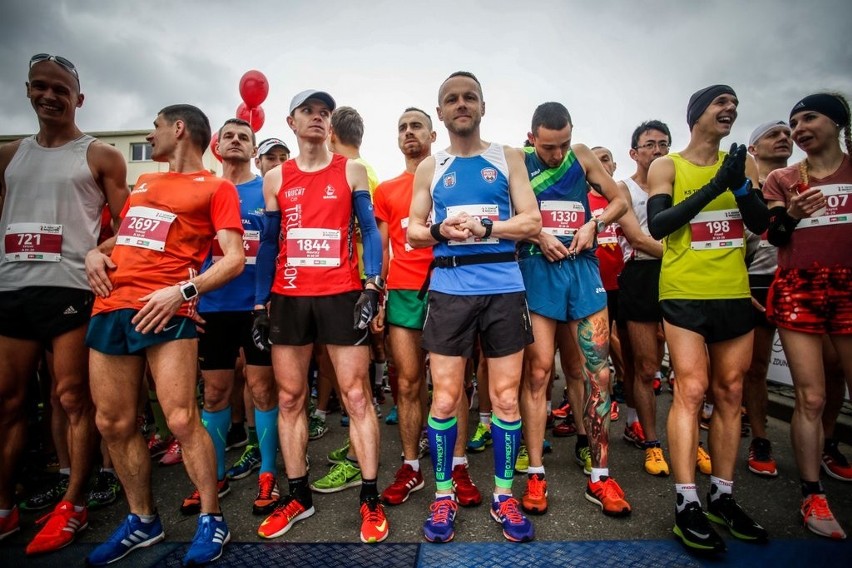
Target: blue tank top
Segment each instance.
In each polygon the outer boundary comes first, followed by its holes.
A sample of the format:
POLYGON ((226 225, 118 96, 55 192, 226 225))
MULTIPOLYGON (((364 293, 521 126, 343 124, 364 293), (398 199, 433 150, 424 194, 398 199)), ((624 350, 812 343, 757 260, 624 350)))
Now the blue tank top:
MULTIPOLYGON (((256 267, 255 263, 265 206, 262 187, 264 182, 259 175, 252 180, 236 186, 239 195, 242 225, 244 230, 243 241, 246 257, 246 264, 242 273, 238 277, 222 287, 202 295, 199 301, 198 312, 250 311, 254 308, 256 267)), ((217 241, 214 241, 213 248, 202 266, 201 273, 205 271, 217 260, 217 256, 222 254, 217 241)))
MULTIPOLYGON (((554 226, 552 232, 566 247, 570 246, 574 234, 565 234, 568 226, 578 228, 589 221, 591 217, 588 195, 588 186, 585 172, 572 149, 566 154, 561 164, 555 168, 548 167, 537 155, 533 147, 524 148, 526 165, 530 181, 542 215, 543 232, 548 225, 554 226)), ((523 242, 518 245, 519 257, 525 257, 542 253, 540 248, 533 243, 523 242)), ((596 245, 580 254, 594 258, 596 245)))
MULTIPOLYGON (((503 147, 493 142, 487 150, 478 156, 468 157, 457 157, 440 150, 435 156, 435 171, 431 186, 433 205, 432 215, 435 222, 441 222, 449 216, 463 211, 475 217, 487 216, 493 220, 507 220, 514 215, 509 192, 508 168, 503 147)), ((451 268, 435 268, 432 273, 430 290, 455 295, 488 295, 525 291, 519 267, 516 261, 498 263, 477 264, 451 268)), ((464 242, 437 243, 433 248, 435 257, 458 256, 513 252, 515 245, 513 241, 495 238, 483 239, 472 238, 464 242)))

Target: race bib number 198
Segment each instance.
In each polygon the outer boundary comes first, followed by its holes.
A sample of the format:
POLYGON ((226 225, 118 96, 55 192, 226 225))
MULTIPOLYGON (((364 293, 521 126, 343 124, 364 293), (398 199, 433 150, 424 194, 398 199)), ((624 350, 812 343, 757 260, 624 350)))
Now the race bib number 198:
POLYGON ((690 224, 692 234, 691 245, 691 250, 714 250, 741 247, 744 241, 744 227, 739 210, 725 210, 702 212, 695 216, 690 224))

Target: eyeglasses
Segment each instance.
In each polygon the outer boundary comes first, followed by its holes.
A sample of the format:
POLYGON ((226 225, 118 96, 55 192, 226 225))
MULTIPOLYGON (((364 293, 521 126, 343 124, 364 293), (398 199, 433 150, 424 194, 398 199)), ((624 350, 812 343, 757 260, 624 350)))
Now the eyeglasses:
POLYGON ((61 56, 44 53, 33 55, 28 66, 31 68, 37 63, 47 61, 53 61, 61 66, 74 76, 79 81, 78 71, 73 63, 67 59, 61 56))
POLYGON ((658 142, 650 141, 638 146, 633 149, 645 149, 651 151, 656 147, 658 147, 662 150, 667 150, 670 146, 668 142, 662 141, 658 142))

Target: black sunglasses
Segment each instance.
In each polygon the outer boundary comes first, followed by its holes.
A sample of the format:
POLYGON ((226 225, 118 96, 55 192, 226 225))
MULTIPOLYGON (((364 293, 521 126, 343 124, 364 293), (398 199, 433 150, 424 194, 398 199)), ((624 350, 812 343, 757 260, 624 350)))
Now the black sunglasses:
POLYGON ((76 77, 79 83, 79 77, 78 72, 74 64, 67 59, 61 56, 44 53, 33 55, 28 66, 31 68, 37 63, 47 61, 52 61, 58 64, 76 77))

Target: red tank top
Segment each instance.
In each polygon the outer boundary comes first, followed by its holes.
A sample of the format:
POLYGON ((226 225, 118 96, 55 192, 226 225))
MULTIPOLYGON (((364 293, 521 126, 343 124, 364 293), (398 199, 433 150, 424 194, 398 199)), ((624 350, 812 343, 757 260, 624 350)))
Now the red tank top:
POLYGON ((280 249, 272 293, 288 296, 328 296, 361 289, 354 235, 354 220, 352 204, 352 191, 346 178, 347 158, 335 154, 327 167, 317 172, 303 172, 297 167, 295 159, 289 160, 282 166, 282 184, 276 198, 282 215, 280 249))
MULTIPOLYGON (((624 265, 622 251, 617 239, 617 232, 620 228, 617 223, 611 223, 597 237, 597 243, 596 254, 599 260, 600 273, 605 290, 609 291, 618 289, 617 277, 624 265)), ((608 199, 591 191, 588 195, 590 209, 593 216, 600 216, 608 203, 608 199)))

